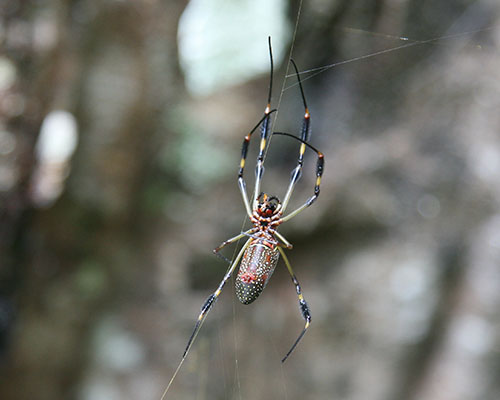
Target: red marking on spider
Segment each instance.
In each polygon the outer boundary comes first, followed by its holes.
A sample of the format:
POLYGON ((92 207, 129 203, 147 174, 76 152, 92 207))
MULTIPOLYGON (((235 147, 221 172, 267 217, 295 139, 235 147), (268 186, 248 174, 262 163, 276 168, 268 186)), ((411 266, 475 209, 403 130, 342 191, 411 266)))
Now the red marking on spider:
POLYGON ((254 282, 256 279, 255 275, 247 272, 248 273, 245 273, 241 274, 240 279, 243 282, 248 284, 254 282))

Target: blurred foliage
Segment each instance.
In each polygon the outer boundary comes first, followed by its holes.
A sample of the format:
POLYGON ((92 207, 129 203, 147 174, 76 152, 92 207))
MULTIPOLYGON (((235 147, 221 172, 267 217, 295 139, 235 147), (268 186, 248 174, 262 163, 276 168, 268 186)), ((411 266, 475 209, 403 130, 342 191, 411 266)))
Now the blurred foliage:
MULTIPOLYGON (((229 284, 209 315, 167 398, 262 398, 483 400, 496 398, 498 392, 500 279, 498 265, 500 247, 499 26, 500 5, 490 1, 305 1, 275 2, 266 9, 260 1, 220 10, 221 0, 203 3, 211 11, 198 16, 188 33, 192 42, 204 45, 202 72, 227 79, 206 92, 185 89, 190 66, 178 60, 178 24, 188 1, 4 1, 0 6, 0 399, 158 399, 177 366, 203 301, 221 280, 228 265, 210 250, 248 225, 236 180, 242 139, 260 118, 266 102, 268 82, 267 36, 272 33, 277 52, 293 47, 293 57, 300 68, 312 120, 311 143, 325 154, 326 164, 319 201, 279 229, 295 247, 289 256, 312 312, 312 326, 286 365, 279 362, 303 324, 290 278, 281 263, 261 298, 249 307, 238 304, 229 284), (37 146, 41 127, 49 115, 75 118, 78 131, 77 148, 56 160, 41 156, 37 146)), ((276 130, 298 134, 304 107, 285 53, 275 58, 274 102, 276 130)), ((271 139, 262 190, 282 198, 298 153, 297 143, 278 136, 271 139)), ((314 154, 306 154, 304 174, 289 207, 297 207, 310 196, 314 185, 314 154)), ((257 142, 251 144, 245 178, 251 189, 257 142)), ((184 43, 183 56, 202 56, 184 43)), ((61 147, 65 141, 55 132, 51 139, 61 147)), ((237 246, 223 249, 226 257, 234 256, 237 246)))

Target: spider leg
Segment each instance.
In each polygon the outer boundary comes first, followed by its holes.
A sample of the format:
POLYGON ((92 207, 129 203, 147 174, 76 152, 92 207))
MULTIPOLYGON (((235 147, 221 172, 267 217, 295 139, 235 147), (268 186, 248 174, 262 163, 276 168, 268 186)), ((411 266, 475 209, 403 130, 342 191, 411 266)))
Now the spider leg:
POLYGON ((270 114, 270 104, 267 104, 265 111, 265 117, 262 123, 261 128, 261 136, 259 152, 255 173, 255 184, 253 202, 253 207, 255 207, 258 201, 257 199, 260 193, 261 182, 264 172, 264 156, 266 148, 271 123, 270 114))
POLYGON ((242 147, 242 154, 238 176, 238 182, 248 216, 251 217, 252 213, 252 208, 250 205, 246 188, 246 184, 243 178, 244 169, 248 148, 252 134, 260 125, 261 136, 260 145, 255 174, 256 176, 254 194, 252 205, 254 206, 260 193, 261 182, 264 171, 264 157, 270 130, 271 122, 271 114, 276 111, 275 109, 271 110, 271 100, 273 77, 273 60, 271 42, 271 37, 268 38, 270 61, 270 80, 267 104, 262 118, 244 139, 242 147))
POLYGON ((323 173, 324 167, 324 156, 322 152, 321 152, 311 145, 303 140, 295 136, 288 133, 282 132, 273 132, 273 135, 281 135, 290 137, 301 142, 304 146, 308 147, 317 153, 318 158, 316 168, 316 180, 314 188, 314 193, 304 204, 281 219, 281 223, 285 222, 296 216, 306 208, 313 204, 315 200, 319 197, 320 192, 320 188, 321 178, 323 173))
POLYGON ((183 354, 183 358, 185 358, 190 349, 195 338, 206 316, 222 291, 224 286, 231 276, 239 262, 245 251, 248 247, 252 239, 249 239, 244 245, 241 249, 236 258, 230 266, 223 279, 214 293, 209 296, 203 305, 197 321, 195 325, 194 329, 189 339, 185 350, 183 354))
POLYGON ((290 250, 293 249, 293 245, 282 235, 277 231, 275 229, 273 232, 274 236, 275 234, 283 243, 283 245, 281 244, 278 245, 283 246, 290 250))
POLYGON ((303 317, 305 321, 305 325, 302 331, 290 349, 282 360, 282 362, 286 361, 306 332, 310 324, 311 320, 311 314, 308 306, 302 294, 301 288, 299 283, 293 271, 290 263, 284 251, 281 247, 277 247, 281 254, 288 270, 291 276, 291 278, 295 286, 299 301, 299 307, 301 311, 303 317))
POLYGON ((223 242, 217 247, 213 249, 213 253, 217 256, 221 258, 230 264, 232 262, 223 255, 219 253, 222 248, 229 244, 233 243, 237 241, 245 236, 249 236, 252 237, 252 234, 258 229, 254 228, 252 228, 245 232, 242 232, 239 234, 223 242))
POLYGON ((291 61, 295 70, 304 106, 304 114, 303 121, 300 138, 302 142, 299 149, 299 153, 297 162, 297 166, 292 171, 289 185, 284 199, 282 205, 282 207, 283 213, 287 207, 292 194, 296 184, 302 175, 303 159, 306 148, 306 143, 309 139, 310 135, 310 115, 308 107, 306 101, 300 77, 297 66, 293 60, 291 61))
POLYGON ((260 192, 260 184, 264 169, 263 164, 264 154, 267 138, 269 134, 270 118, 271 113, 275 112, 277 110, 270 110, 270 103, 266 107, 264 115, 251 131, 245 136, 242 146, 240 165, 238 175, 238 184, 244 203, 247 214, 251 219, 252 213, 252 208, 249 201, 246 187, 246 183, 243 177, 245 164, 249 145, 252 134, 261 126, 261 141, 259 154, 256 169, 255 193, 258 193, 254 196, 253 203, 254 205, 257 197, 260 192))

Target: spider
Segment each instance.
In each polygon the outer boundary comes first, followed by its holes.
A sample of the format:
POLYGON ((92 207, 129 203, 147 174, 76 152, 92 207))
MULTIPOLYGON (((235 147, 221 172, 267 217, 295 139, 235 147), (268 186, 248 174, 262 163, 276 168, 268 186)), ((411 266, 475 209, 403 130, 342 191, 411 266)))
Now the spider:
POLYGON ((291 219, 308 207, 318 198, 320 191, 320 183, 324 167, 324 155, 308 143, 310 132, 310 116, 298 70, 295 61, 291 60, 295 70, 305 111, 303 121, 300 138, 284 132, 272 132, 271 135, 282 135, 290 137, 301 143, 296 167, 292 170, 290 182, 282 203, 276 196, 271 196, 260 191, 264 168, 264 160, 266 147, 270 132, 271 116, 276 110, 271 108, 271 99, 273 75, 273 62, 271 42, 270 37, 268 41, 270 60, 270 79, 268 101, 263 116, 251 131, 244 138, 238 176, 238 184, 247 214, 254 227, 229 239, 213 250, 215 254, 225 259, 219 252, 222 248, 243 238, 249 237, 232 262, 226 259, 231 264, 215 292, 209 296, 203 305, 200 313, 183 355, 185 358, 199 330, 204 319, 238 265, 240 265, 235 282, 236 295, 241 303, 250 304, 260 295, 267 284, 277 264, 280 255, 282 256, 298 295, 299 307, 305 322, 304 328, 290 349, 281 361, 283 362, 288 358, 304 335, 311 322, 311 314, 307 303, 302 294, 301 288, 283 248, 292 249, 292 245, 276 230, 281 224, 291 219), (316 178, 313 195, 302 205, 288 214, 284 215, 294 189, 302 174, 303 160, 306 147, 317 153, 316 178), (243 175, 249 145, 252 134, 256 131, 259 126, 261 135, 259 152, 255 172, 256 176, 253 200, 250 204, 243 175))

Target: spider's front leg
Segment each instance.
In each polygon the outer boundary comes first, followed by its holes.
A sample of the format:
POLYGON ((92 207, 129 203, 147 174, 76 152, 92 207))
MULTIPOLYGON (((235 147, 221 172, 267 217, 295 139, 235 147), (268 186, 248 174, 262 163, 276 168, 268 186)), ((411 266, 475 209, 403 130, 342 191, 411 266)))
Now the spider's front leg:
POLYGON ((306 100, 301 81, 297 66, 293 60, 291 61, 295 70, 299 86, 304 107, 304 114, 300 138, 301 143, 298 156, 297 165, 292 172, 290 181, 289 186, 285 195, 283 202, 283 213, 287 207, 295 186, 300 178, 302 174, 303 161, 304 155, 306 148, 306 143, 308 142, 310 135, 310 115, 306 100))
POLYGON ((238 184, 245 206, 246 211, 249 218, 252 218, 252 207, 256 204, 258 195, 260 194, 260 187, 264 169, 263 163, 265 150, 270 127, 270 115, 277 110, 270 110, 270 103, 266 107, 264 115, 254 128, 245 137, 242 146, 240 165, 238 175, 238 184), (261 128, 261 137, 259 155, 257 161, 256 169, 255 173, 256 175, 254 195, 252 206, 250 204, 246 188, 246 183, 243 177, 248 149, 252 133, 260 126, 261 128))
POLYGON ((271 102, 273 78, 273 59, 271 41, 270 36, 268 39, 270 62, 270 76, 268 98, 266 107, 264 112, 264 116, 260 120, 244 139, 242 147, 242 154, 240 162, 240 166, 238 176, 238 184, 242 195, 248 217, 251 218, 253 206, 257 203, 257 197, 259 196, 262 177, 264 172, 263 162, 271 125, 271 114, 277 110, 271 108, 271 102), (255 172, 256 176, 253 200, 251 206, 246 189, 246 184, 243 178, 243 174, 250 140, 253 133, 260 125, 261 131, 261 137, 259 153, 255 172))
MULTIPOLYGON (((287 136, 301 142, 305 146, 316 152, 318 157, 316 167, 316 179, 314 189, 314 193, 304 204, 293 211, 289 214, 281 218, 280 223, 286 222, 297 215, 301 212, 306 208, 313 204, 315 200, 319 197, 320 191, 320 187, 321 179, 323 174, 324 166, 324 157, 323 153, 318 150, 314 147, 308 143, 297 137, 288 133, 282 132, 273 132, 273 135, 278 135, 287 136)), ((294 173, 292 173, 292 179, 287 194, 290 193, 295 185, 296 181, 294 183, 294 173)))
POLYGON ((290 181, 283 203, 282 211, 284 212, 287 207, 292 194, 295 187, 302 174, 303 158, 307 146, 317 153, 318 159, 316 169, 316 182, 314 190, 314 195, 309 198, 304 204, 283 218, 281 222, 285 222, 298 214, 311 205, 317 198, 320 192, 320 184, 324 166, 324 155, 308 143, 310 135, 310 115, 305 96, 297 66, 293 60, 291 60, 296 73, 297 78, 304 106, 304 115, 300 138, 287 133, 279 132, 275 132, 272 134, 289 136, 301 142, 297 164, 297 165, 292 172, 290 181))
MULTIPOLYGON (((282 222, 286 222, 297 215, 305 209, 314 203, 315 200, 319 197, 320 191, 320 185, 323 172, 324 168, 324 155, 319 151, 313 148, 313 147, 309 145, 307 146, 311 148, 317 152, 318 156, 317 164, 316 169, 316 180, 314 188, 314 194, 301 206, 296 209, 286 216, 282 218, 282 222)), ((277 133, 280 134, 285 134, 283 133, 277 133)))

